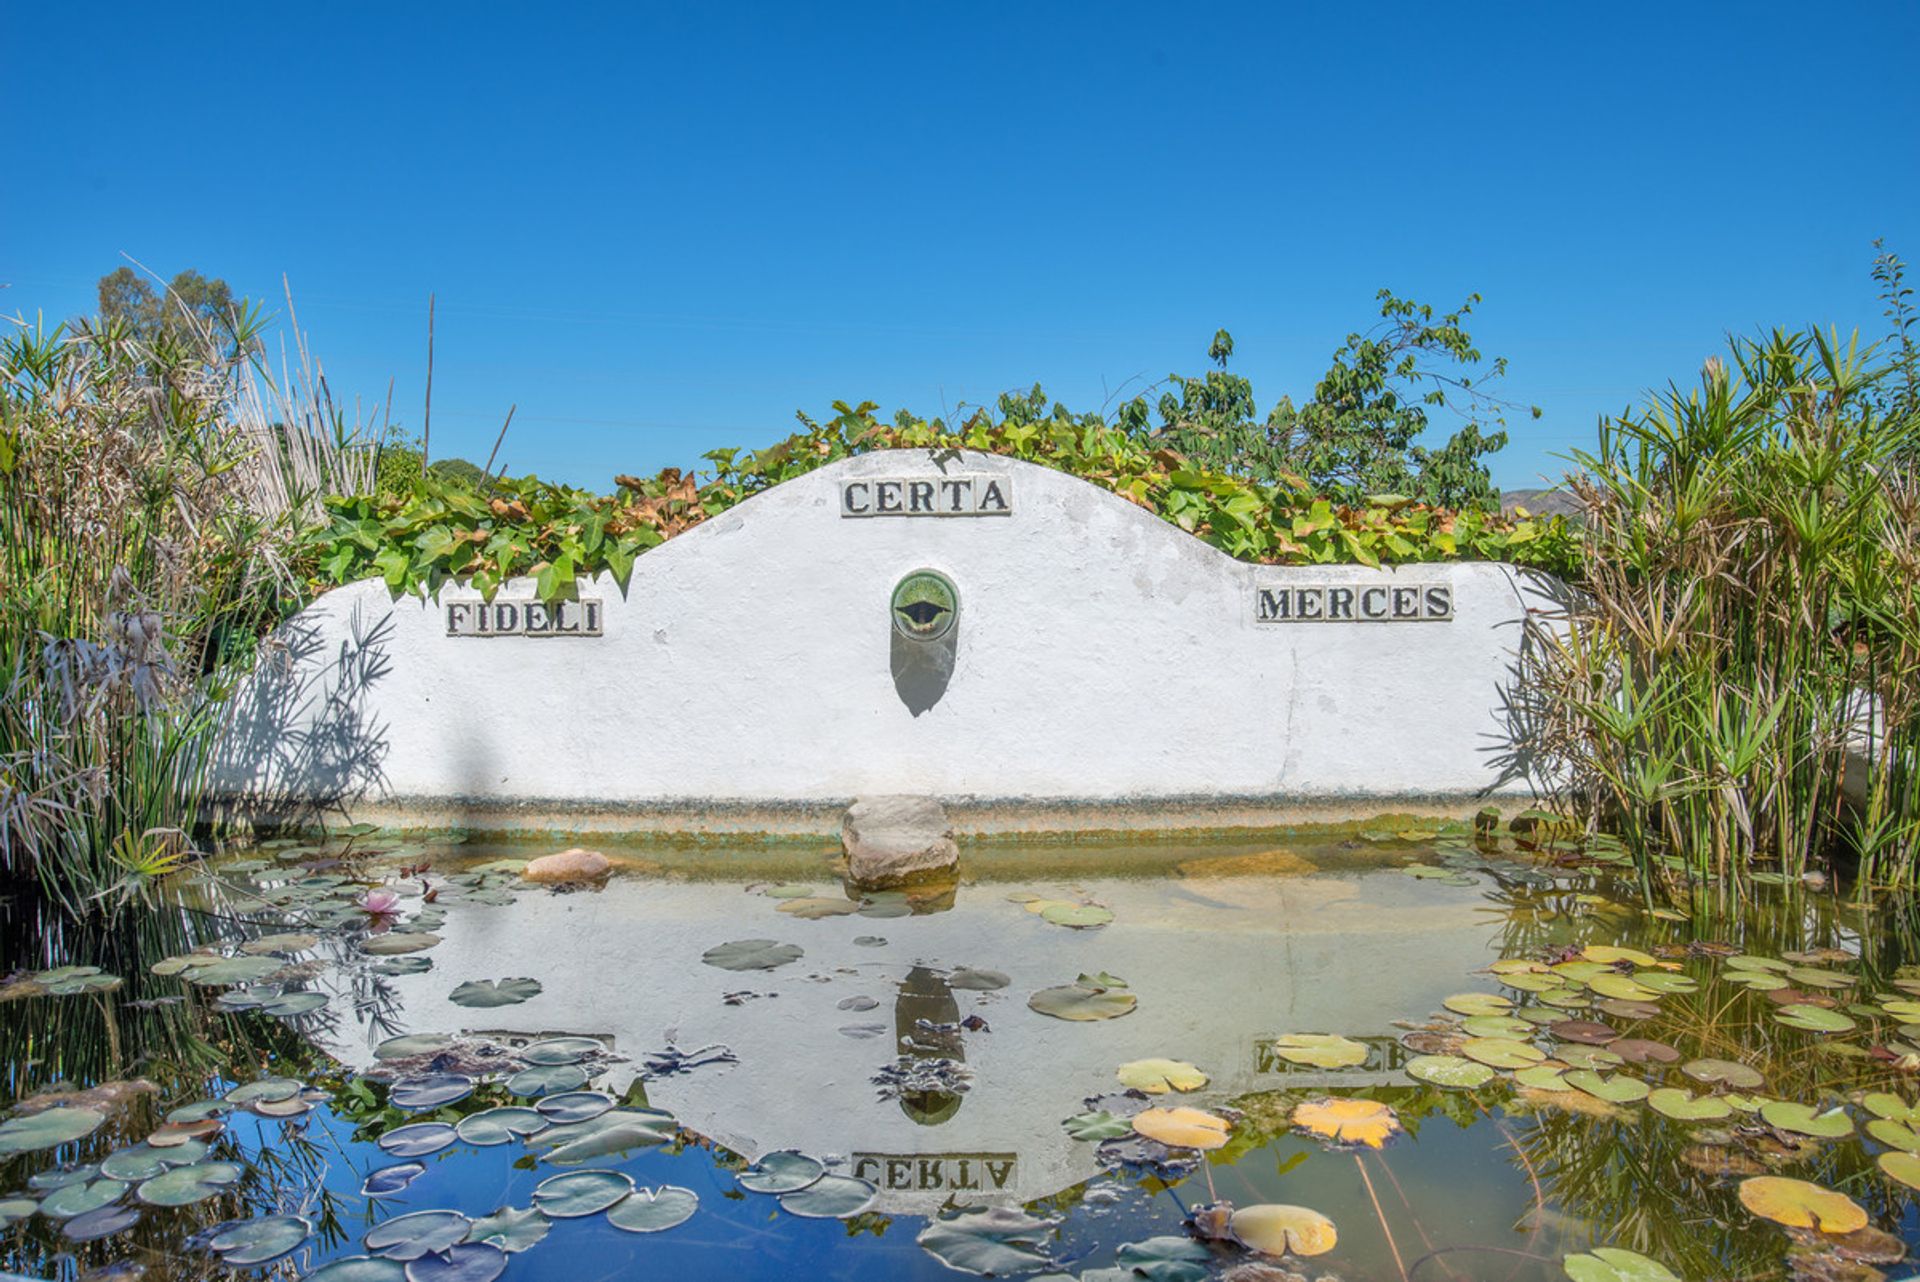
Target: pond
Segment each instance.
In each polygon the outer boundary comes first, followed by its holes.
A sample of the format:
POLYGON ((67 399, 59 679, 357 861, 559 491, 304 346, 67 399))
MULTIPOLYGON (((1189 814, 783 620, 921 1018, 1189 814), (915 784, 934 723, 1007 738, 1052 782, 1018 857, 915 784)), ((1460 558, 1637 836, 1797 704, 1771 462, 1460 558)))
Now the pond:
POLYGON ((1777 884, 1749 911, 1645 909, 1609 847, 1522 849, 1508 836, 1391 827, 1254 841, 1000 844, 968 850, 962 883, 859 897, 841 888, 827 850, 807 844, 614 848, 615 874, 596 886, 549 889, 519 877, 529 848, 350 836, 231 852, 111 929, 65 927, 10 902, 0 1016, 9 1111, 0 1126, 0 1269, 33 1278, 266 1276, 344 1282, 677 1277, 878 1279, 963 1276, 1420 1282, 1878 1277, 1920 1240, 1910 1192, 1920 1180, 1920 970, 1913 905, 1777 884))

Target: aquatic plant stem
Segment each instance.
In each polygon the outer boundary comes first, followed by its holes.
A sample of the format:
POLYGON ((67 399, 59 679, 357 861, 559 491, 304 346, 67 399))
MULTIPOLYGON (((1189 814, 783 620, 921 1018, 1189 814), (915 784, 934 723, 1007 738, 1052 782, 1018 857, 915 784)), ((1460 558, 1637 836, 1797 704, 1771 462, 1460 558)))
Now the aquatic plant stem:
POLYGON ((1409 1274, 1390 1229, 1382 1207, 1370 1178, 1359 1154, 1355 1152, 1354 1159, 1399 1272, 1402 1282, 1409 1282, 1409 1274))

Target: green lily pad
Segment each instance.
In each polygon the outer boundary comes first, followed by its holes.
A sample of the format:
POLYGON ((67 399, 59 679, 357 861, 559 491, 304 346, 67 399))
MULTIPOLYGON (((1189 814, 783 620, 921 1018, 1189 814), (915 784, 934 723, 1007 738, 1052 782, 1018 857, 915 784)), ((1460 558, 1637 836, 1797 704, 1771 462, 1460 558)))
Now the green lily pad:
POLYGON ((1824 1033, 1840 1033, 1852 1031, 1856 1026, 1853 1019, 1836 1011, 1818 1006, 1795 1004, 1782 1007, 1775 1014, 1775 1019, 1785 1025, 1809 1031, 1824 1033))
POLYGON ((532 1043, 516 1052, 517 1058, 529 1065, 550 1066, 574 1064, 603 1049, 602 1043, 590 1037, 557 1037, 532 1043))
POLYGON ((1908 1151, 1894 1151, 1880 1154, 1876 1159, 1876 1164, 1883 1173, 1902 1184, 1914 1189, 1920 1189, 1920 1156, 1908 1151))
POLYGON ((675 1186, 664 1185, 653 1188, 637 1187, 629 1197, 608 1212, 607 1219, 615 1228, 637 1233, 659 1232, 673 1228, 689 1219, 698 1210, 699 1198, 693 1191, 675 1186))
POLYGON ((513 1106, 501 1106, 477 1112, 461 1119, 454 1128, 461 1141, 477 1146, 492 1146, 506 1143, 517 1137, 539 1132, 549 1125, 549 1120, 532 1108, 513 1106))
POLYGON ((1689 1061, 1681 1065, 1681 1072, 1696 1081, 1711 1085, 1723 1085, 1736 1090, 1750 1090, 1763 1085, 1763 1074, 1746 1064, 1722 1059, 1702 1058, 1689 1061))
POLYGON ((555 1094, 542 1098, 534 1107, 536 1112, 556 1124, 569 1124, 582 1122, 601 1116, 614 1108, 616 1101, 611 1095, 595 1091, 577 1091, 555 1094))
POLYGON ((1547 1056, 1538 1048, 1523 1042, 1499 1038, 1467 1038, 1461 1044, 1460 1053, 1470 1059, 1495 1069, 1517 1069, 1541 1062, 1547 1056))
POLYGON ((1153 1058, 1134 1061, 1121 1065, 1116 1074, 1117 1079, 1123 1086, 1144 1091, 1150 1094, 1162 1094, 1170 1092, 1189 1092, 1205 1086, 1209 1079, 1206 1073, 1189 1063, 1167 1059, 1153 1058))
POLYGON ((538 1065, 511 1075, 505 1084, 508 1093, 521 1097, 537 1097, 575 1090, 586 1084, 589 1079, 587 1072, 577 1064, 538 1065))
POLYGON ((1516 1084, 1530 1089, 1554 1092, 1568 1092, 1577 1089, 1565 1081, 1564 1074, 1567 1070, 1552 1065, 1535 1065, 1514 1071, 1513 1080, 1516 1084))
POLYGON ((1853 1123, 1843 1108, 1837 1107, 1817 1113, 1812 1106, 1800 1103, 1776 1100, 1762 1107, 1759 1114, 1770 1125, 1785 1132, 1819 1138, 1842 1138, 1853 1133, 1853 1123))
POLYGON ((448 1000, 457 1005, 470 1008, 489 1008, 520 1004, 541 993, 543 987, 538 980, 522 977, 496 981, 488 980, 468 981, 457 986, 450 994, 448 1000))
POLYGON ((362 953, 382 957, 419 952, 436 946, 442 940, 438 935, 424 931, 391 931, 386 933, 369 936, 360 943, 362 953))
POLYGON ((465 1098, 472 1093, 476 1082, 465 1074, 450 1072, 426 1072, 398 1079, 391 1084, 387 1101, 395 1107, 411 1111, 422 1111, 442 1107, 465 1098))
POLYGON ((262 1013, 272 1016, 286 1018, 312 1013, 326 1007, 329 999, 326 994, 316 991, 304 990, 280 995, 263 1001, 258 1008, 262 1013))
POLYGON ((213 1197, 241 1179, 246 1169, 235 1162, 208 1161, 176 1168, 142 1182, 136 1190, 137 1198, 150 1205, 173 1207, 189 1205, 213 1197))
POLYGON ((794 961, 804 955, 803 950, 798 946, 767 939, 751 939, 726 942, 707 950, 701 957, 705 964, 731 971, 771 970, 794 961))
POLYGON ((1512 1016, 1475 1016, 1464 1019, 1461 1024, 1461 1031, 1470 1037, 1518 1039, 1526 1039, 1533 1034, 1535 1026, 1526 1019, 1512 1016))
POLYGON ((1731 1115, 1732 1107, 1724 1098, 1713 1096, 1695 1096, 1681 1088, 1666 1087, 1652 1090, 1647 1097, 1648 1106, 1667 1117, 1683 1121, 1719 1120, 1731 1115))
POLYGON ((1210 1249, 1188 1237, 1166 1235, 1121 1245, 1115 1254, 1123 1276, 1142 1277, 1151 1282, 1201 1282, 1209 1276, 1208 1264, 1213 1257, 1210 1249))
POLYGON ((374 1050, 374 1057, 381 1061, 412 1058, 423 1055, 434 1054, 453 1045, 455 1038, 445 1034, 409 1034, 389 1038, 381 1042, 374 1050))
POLYGON ((1051 905, 1041 912, 1040 916, 1049 923, 1079 929, 1097 928, 1112 922, 1113 916, 1112 911, 1097 905, 1061 903, 1051 905))
POLYGON ((405 1282, 404 1266, 397 1261, 375 1256, 349 1256, 336 1259, 305 1275, 303 1282, 405 1282))
POLYGON ((759 893, 765 897, 777 899, 794 899, 812 896, 814 888, 810 885, 795 883, 785 883, 760 888, 759 893))
POLYGON ((1650 1093, 1650 1087, 1642 1080, 1622 1075, 1607 1077, 1589 1069, 1573 1069, 1563 1074, 1564 1080, 1576 1089, 1609 1103, 1630 1103, 1645 1099, 1650 1093))
POLYGON ((1512 1008, 1513 1002, 1504 996, 1487 993, 1462 993, 1444 999, 1442 1005, 1448 1010, 1464 1016, 1503 1015, 1512 1008))
POLYGON ((376 1142, 383 1152, 399 1158, 413 1158, 433 1154, 453 1145, 460 1137, 454 1126, 441 1122, 422 1122, 402 1126, 381 1135, 376 1142))
POLYGON ((104 1114, 82 1107, 57 1107, 33 1114, 12 1118, 0 1124, 0 1155, 9 1155, 57 1147, 85 1137, 100 1127, 106 1120, 104 1114))
POLYGON ((208 1242, 208 1247, 221 1256, 222 1262, 231 1268, 246 1268, 265 1264, 291 1253, 307 1240, 312 1227, 304 1218, 288 1215, 274 1215, 251 1220, 225 1229, 208 1242))
POLYGON ((619 1172, 598 1169, 570 1172, 550 1177, 535 1187, 532 1194, 533 1207, 551 1218, 578 1218, 596 1214, 616 1205, 632 1193, 635 1186, 631 1178, 619 1172))
POLYGON ((113 1204, 90 1211, 65 1221, 60 1236, 71 1242, 90 1242, 115 1235, 135 1225, 142 1218, 139 1208, 124 1204, 113 1204))
POLYGON ((950 1268, 978 1275, 1004 1276, 1034 1271, 1048 1262, 1047 1240, 1057 1225, 1057 1220, 1037 1218, 1008 1206, 964 1211, 951 1218, 932 1221, 922 1230, 915 1241, 950 1268))
POLYGON ((119 988, 122 982, 119 977, 103 972, 99 967, 70 965, 38 972, 31 978, 45 989, 47 996, 68 996, 91 992, 109 992, 119 988))
POLYGON ((1047 988, 1034 993, 1028 1000, 1029 1007, 1040 1014, 1075 1022, 1087 1022, 1117 1018, 1131 1013, 1137 1007, 1137 998, 1131 993, 1074 984, 1047 988))
POLYGON ((491 1245, 506 1253, 518 1253, 531 1249, 546 1237, 551 1227, 550 1219, 535 1209, 501 1208, 490 1215, 474 1221, 466 1241, 491 1245))
POLYGON ((1106 1110, 1095 1110, 1075 1115, 1064 1120, 1063 1126, 1071 1138, 1078 1141, 1100 1141, 1123 1138, 1134 1134, 1130 1119, 1118 1116, 1106 1110))
POLYGON ((529 1144, 544 1149, 543 1160, 554 1165, 573 1165, 603 1157, 625 1154, 637 1149, 671 1142, 677 1136, 677 1124, 671 1115, 657 1110, 616 1109, 584 1121, 554 1126, 528 1139, 529 1144))
POLYGON ((410 1262, 432 1253, 444 1252, 465 1241, 472 1227, 472 1221, 462 1213, 446 1210, 430 1210, 397 1217, 373 1228, 363 1238, 363 1245, 371 1252, 390 1260, 410 1262))
POLYGON ((503 1274, 507 1266, 508 1256, 493 1244, 465 1242, 456 1245, 443 1252, 423 1256, 408 1263, 405 1273, 408 1282, 493 1282, 503 1274))
POLYGON ((993 991, 1005 988, 1011 983, 1010 977, 1000 972, 968 967, 962 967, 952 972, 947 979, 949 989, 969 991, 993 991))
POLYGON ((756 1193, 780 1195, 799 1191, 812 1185, 824 1175, 824 1166, 818 1160, 795 1151, 783 1150, 769 1153, 737 1174, 736 1179, 742 1187, 756 1193))
POLYGON ((1271 1044, 1276 1054, 1291 1063, 1325 1069, 1335 1069, 1362 1066, 1370 1054, 1366 1045, 1343 1036, 1327 1034, 1295 1033, 1276 1037, 1271 1044))
POLYGON ((1569 1255, 1563 1261, 1563 1267, 1572 1282, 1680 1282, 1679 1278, 1664 1266, 1640 1253, 1618 1248, 1601 1247, 1590 1253, 1569 1255))
POLYGON ((1920 1153, 1920 1134, 1907 1124, 1882 1118, 1875 1118, 1866 1124, 1866 1131, 1875 1140, 1892 1148, 1907 1152, 1920 1153))
POLYGON ((183 977, 196 986, 203 987, 237 985, 259 982, 279 973, 288 966, 284 960, 273 957, 237 957, 214 960, 207 964, 192 967, 182 972, 183 977))
POLYGON ((250 1105, 265 1102, 278 1102, 290 1100, 299 1095, 303 1088, 302 1082, 289 1078, 269 1077, 242 1084, 230 1089, 223 1098, 224 1102, 237 1106, 250 1105))
POLYGON ((804 1218, 827 1219, 843 1219, 862 1213, 872 1205, 877 1193, 875 1186, 866 1180, 839 1174, 822 1174, 819 1179, 803 1189, 782 1195, 779 1200, 781 1208, 788 1213, 804 1218))
POLYGON ((0 1231, 4 1231, 16 1224, 23 1223, 38 1211, 40 1204, 31 1198, 0 1198, 0 1231))
POLYGON ((1485 1085, 1497 1076, 1492 1068, 1459 1056, 1447 1055, 1424 1055, 1408 1061, 1404 1068, 1409 1075, 1419 1080, 1443 1087, 1472 1089, 1485 1085))
POLYGON ((289 932, 269 935, 245 942, 239 947, 242 953, 248 955, 262 955, 278 953, 292 954, 311 950, 319 944, 319 936, 307 933, 293 933, 289 932))
POLYGON ((40 1212, 51 1218, 66 1219, 115 1203, 123 1197, 130 1187, 128 1183, 109 1177, 86 1182, 69 1184, 48 1194, 39 1204, 40 1212))
POLYGON ((843 898, 819 897, 790 898, 778 904, 777 912, 804 920, 817 920, 839 916, 852 915, 860 911, 861 903, 843 898))

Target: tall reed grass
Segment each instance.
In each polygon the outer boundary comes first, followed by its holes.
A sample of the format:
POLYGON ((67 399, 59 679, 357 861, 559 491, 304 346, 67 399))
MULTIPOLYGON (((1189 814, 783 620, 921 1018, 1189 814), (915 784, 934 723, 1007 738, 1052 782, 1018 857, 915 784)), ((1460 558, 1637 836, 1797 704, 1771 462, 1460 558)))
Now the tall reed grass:
POLYGON ((1755 873, 1799 877, 1833 854, 1854 854, 1869 885, 1920 881, 1920 491, 1914 470, 1920 415, 1888 390, 1891 365, 1833 335, 1812 330, 1733 341, 1729 360, 1710 359, 1694 388, 1670 387, 1638 412, 1603 423, 1597 449, 1579 454, 1571 487, 1584 512, 1583 584, 1561 631, 1542 633, 1524 674, 1542 718, 1545 777, 1558 802, 1619 830, 1635 855, 1645 889, 1671 876, 1738 890, 1755 873))
POLYGON ((282 357, 277 378, 264 357, 262 316, 253 308, 215 325, 180 309, 187 322, 145 339, 123 326, 84 321, 52 328, 17 321, 0 340, 0 872, 31 880, 71 914, 109 911, 179 864, 190 849, 228 690, 251 657, 258 635, 302 598, 302 580, 287 560, 300 526, 317 517, 322 494, 370 490, 375 451, 363 428, 339 411, 295 327, 296 361, 282 357))

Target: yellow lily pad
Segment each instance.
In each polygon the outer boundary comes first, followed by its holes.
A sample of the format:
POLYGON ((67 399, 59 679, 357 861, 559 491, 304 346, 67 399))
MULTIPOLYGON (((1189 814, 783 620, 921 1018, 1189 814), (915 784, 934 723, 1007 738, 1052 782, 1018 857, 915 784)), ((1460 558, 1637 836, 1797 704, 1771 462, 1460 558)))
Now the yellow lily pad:
POLYGON ((1117 1078, 1125 1086, 1152 1094, 1163 1094, 1171 1091, 1186 1092, 1199 1089, 1209 1082, 1208 1075, 1190 1063, 1161 1058, 1149 1058, 1126 1063, 1117 1070, 1117 1078))
POLYGON ((1231 1125, 1226 1119, 1202 1110, 1186 1107, 1147 1109, 1131 1118, 1134 1131, 1145 1137, 1173 1147, 1203 1150, 1218 1149, 1226 1143, 1231 1125))
POLYGON ((1229 1230, 1238 1241, 1252 1251, 1269 1255, 1315 1256, 1331 1251, 1337 1243, 1337 1233, 1334 1223, 1323 1214, 1304 1207, 1281 1204, 1257 1204, 1239 1208, 1233 1212, 1229 1221, 1229 1230))
POLYGON ((1329 1098, 1300 1103, 1291 1114, 1291 1124, 1312 1134, 1344 1144, 1360 1144, 1379 1149, 1402 1128, 1394 1111, 1387 1105, 1378 1101, 1352 1098, 1329 1098))
POLYGON ((1750 1213, 1791 1228, 1816 1229, 1828 1234, 1846 1234, 1864 1227, 1870 1222, 1866 1211, 1846 1195, 1803 1180, 1777 1176, 1755 1176, 1742 1181, 1737 1192, 1741 1203, 1750 1213))

